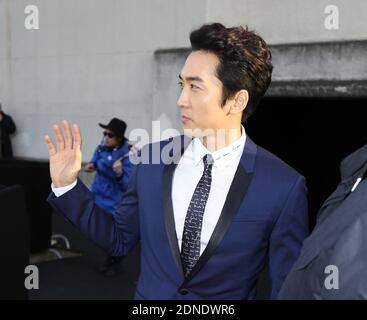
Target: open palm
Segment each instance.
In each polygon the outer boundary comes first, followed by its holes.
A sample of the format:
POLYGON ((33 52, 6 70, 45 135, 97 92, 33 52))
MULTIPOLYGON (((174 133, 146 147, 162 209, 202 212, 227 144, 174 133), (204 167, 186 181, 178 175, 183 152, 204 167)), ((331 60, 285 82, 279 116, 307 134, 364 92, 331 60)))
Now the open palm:
POLYGON ((65 120, 63 121, 64 135, 63 135, 59 126, 55 124, 53 127, 56 138, 56 148, 47 134, 45 137, 45 141, 48 147, 50 160, 50 172, 52 181, 55 187, 63 187, 72 184, 77 179, 81 166, 82 161, 81 144, 81 138, 79 126, 75 124, 73 126, 73 135, 72 137, 68 122, 65 120))

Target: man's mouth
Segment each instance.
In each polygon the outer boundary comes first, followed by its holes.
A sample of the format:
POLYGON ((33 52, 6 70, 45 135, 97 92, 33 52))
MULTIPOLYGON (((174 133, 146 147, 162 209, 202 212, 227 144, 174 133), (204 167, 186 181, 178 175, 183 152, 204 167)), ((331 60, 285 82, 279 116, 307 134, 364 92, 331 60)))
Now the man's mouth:
POLYGON ((186 122, 192 120, 190 118, 184 115, 181 116, 182 122, 186 122))

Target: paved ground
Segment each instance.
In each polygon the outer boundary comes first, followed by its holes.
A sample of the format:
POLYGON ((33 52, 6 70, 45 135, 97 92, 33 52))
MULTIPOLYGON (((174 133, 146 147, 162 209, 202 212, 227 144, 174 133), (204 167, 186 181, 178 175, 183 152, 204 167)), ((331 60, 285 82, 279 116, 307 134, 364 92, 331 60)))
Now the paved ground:
MULTIPOLYGON (((70 242, 72 251, 67 254, 76 256, 44 262, 38 262, 40 280, 39 281, 40 290, 33 290, 29 292, 29 298, 33 300, 42 299, 132 299, 139 273, 139 250, 138 246, 123 262, 125 272, 117 277, 107 277, 99 273, 97 269, 105 257, 104 252, 88 240, 82 237, 77 230, 58 215, 53 215, 53 229, 54 233, 65 235, 70 242)), ((39 260, 52 260, 53 253, 43 253, 33 257, 39 260)), ((61 252, 65 257, 65 251, 61 252)))

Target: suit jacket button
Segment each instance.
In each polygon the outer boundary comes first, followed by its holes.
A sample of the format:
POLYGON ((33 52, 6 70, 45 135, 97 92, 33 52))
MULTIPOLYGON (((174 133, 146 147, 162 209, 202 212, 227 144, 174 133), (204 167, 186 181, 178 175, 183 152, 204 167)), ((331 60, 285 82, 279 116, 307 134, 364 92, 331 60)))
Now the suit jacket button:
POLYGON ((179 291, 181 295, 186 295, 190 292, 186 289, 184 288, 179 291))

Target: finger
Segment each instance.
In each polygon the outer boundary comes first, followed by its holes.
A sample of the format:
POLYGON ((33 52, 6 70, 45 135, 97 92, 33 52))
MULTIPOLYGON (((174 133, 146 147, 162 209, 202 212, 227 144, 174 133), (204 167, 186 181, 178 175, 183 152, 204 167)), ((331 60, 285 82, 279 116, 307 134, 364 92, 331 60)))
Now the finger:
POLYGON ((73 148, 72 147, 72 139, 69 125, 67 121, 65 120, 63 120, 63 124, 65 140, 65 147, 69 149, 73 148))
POLYGON ((56 150, 52 142, 51 138, 47 135, 45 135, 45 141, 47 145, 49 153, 49 155, 50 157, 56 154, 56 150))
POLYGON ((75 124, 73 126, 73 149, 79 148, 80 149, 81 149, 81 145, 82 141, 80 131, 79 125, 75 124))
POLYGON ((54 124, 56 125, 53 126, 56 137, 57 145, 57 149, 58 151, 63 150, 65 146, 64 141, 64 139, 60 129, 58 125, 54 124))

